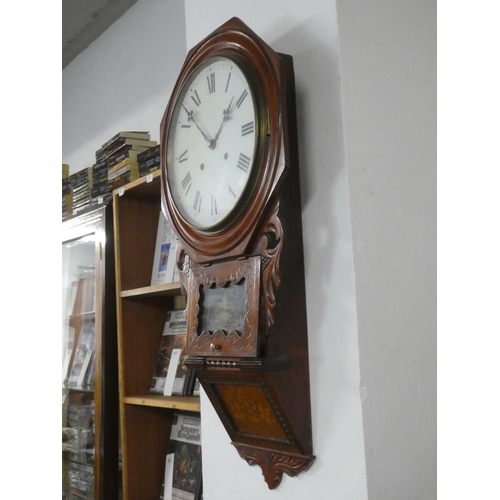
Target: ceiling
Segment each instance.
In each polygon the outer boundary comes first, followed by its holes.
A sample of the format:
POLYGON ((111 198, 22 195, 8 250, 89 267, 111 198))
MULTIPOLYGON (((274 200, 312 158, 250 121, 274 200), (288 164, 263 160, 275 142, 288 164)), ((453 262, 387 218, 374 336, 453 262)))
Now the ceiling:
POLYGON ((139 0, 62 0, 62 67, 63 69, 128 10, 132 6, 139 0))

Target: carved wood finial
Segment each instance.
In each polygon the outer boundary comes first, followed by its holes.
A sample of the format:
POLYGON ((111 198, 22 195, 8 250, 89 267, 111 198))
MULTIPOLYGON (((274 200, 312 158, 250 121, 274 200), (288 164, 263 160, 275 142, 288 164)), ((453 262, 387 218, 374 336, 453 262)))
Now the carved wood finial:
POLYGON ((240 456, 244 459, 251 465, 258 465, 261 469, 264 477, 269 489, 276 489, 281 482, 283 473, 285 473, 291 477, 294 477, 308 469, 312 464, 314 457, 302 456, 293 456, 251 447, 238 445, 233 443, 237 449, 240 456))

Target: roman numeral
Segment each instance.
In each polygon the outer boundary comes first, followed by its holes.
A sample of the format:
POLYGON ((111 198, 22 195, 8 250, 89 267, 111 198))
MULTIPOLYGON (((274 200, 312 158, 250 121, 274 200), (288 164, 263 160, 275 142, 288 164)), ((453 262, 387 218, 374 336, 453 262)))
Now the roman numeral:
POLYGON ((195 96, 191 95, 191 98, 196 105, 199 106, 201 103, 201 101, 198 94, 196 90, 194 92, 195 96))
POLYGON ((246 124, 241 127, 242 131, 242 136, 245 136, 254 132, 254 123, 253 121, 246 124))
POLYGON ((229 74, 226 85, 225 92, 226 94, 228 89, 228 88, 231 77, 231 73, 229 73, 229 74))
MULTIPOLYGON (((182 181, 182 185, 183 189, 186 189, 186 187, 191 186, 191 182, 192 180, 189 171, 182 181)), ((188 190, 189 192, 189 187, 188 190)), ((187 192, 186 193, 187 195, 187 192)))
POLYGON ((229 190, 233 196, 235 199, 236 197, 236 195, 232 189, 231 186, 228 185, 229 190))
POLYGON ((244 172, 247 173, 250 165, 250 158, 242 153, 240 153, 238 161, 237 166, 240 169, 244 172))
POLYGON ((236 103, 236 106, 239 108, 245 99, 248 94, 247 90, 245 89, 241 95, 236 103))
POLYGON ((191 128, 191 125, 183 124, 181 124, 181 128, 191 128))
POLYGON ((178 161, 180 163, 184 162, 188 160, 188 157, 186 156, 188 151, 186 150, 179 156, 178 161))
POLYGON ((198 190, 196 194, 195 199, 193 206, 194 210, 195 210, 199 213, 201 209, 201 205, 202 197, 200 191, 198 190))
POLYGON ((208 76, 207 77, 208 89, 210 94, 214 92, 215 92, 215 73, 212 73, 208 76))
POLYGON ((212 195, 211 198, 211 214, 212 216, 218 214, 217 209, 217 205, 215 196, 212 195))

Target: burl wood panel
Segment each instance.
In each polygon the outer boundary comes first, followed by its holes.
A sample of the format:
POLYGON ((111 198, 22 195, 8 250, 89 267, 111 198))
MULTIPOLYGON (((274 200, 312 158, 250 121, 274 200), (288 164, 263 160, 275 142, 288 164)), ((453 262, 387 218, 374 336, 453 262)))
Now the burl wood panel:
POLYGON ((270 439, 282 440, 286 441, 287 439, 261 387, 256 386, 234 385, 228 385, 216 384, 214 388, 226 410, 231 415, 236 431, 242 433, 257 437, 261 436, 270 439))

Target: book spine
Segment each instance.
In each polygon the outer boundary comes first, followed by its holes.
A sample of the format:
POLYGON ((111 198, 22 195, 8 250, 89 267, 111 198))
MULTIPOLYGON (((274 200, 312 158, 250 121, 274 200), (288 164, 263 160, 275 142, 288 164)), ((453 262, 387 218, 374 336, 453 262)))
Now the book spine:
POLYGON ((112 138, 107 141, 102 145, 101 149, 105 149, 108 147, 120 137, 122 135, 119 133, 117 134, 115 134, 112 138))
POLYGON ((117 165, 112 171, 111 168, 108 172, 108 181, 113 179, 128 171, 138 171, 138 168, 137 163, 133 162, 131 163, 126 163, 117 165))
POLYGON ((92 167, 88 167, 81 170, 73 174, 69 177, 71 182, 75 182, 88 179, 92 174, 92 167))
POLYGON ((157 165, 152 167, 146 168, 139 168, 139 176, 142 177, 154 172, 154 171, 159 170, 160 166, 161 165, 157 165))
POLYGON ((96 187, 92 188, 91 193, 91 197, 93 198, 97 198, 108 192, 108 190, 107 181, 106 184, 100 185, 96 187))
POLYGON ((149 159, 150 158, 160 154, 160 146, 159 144, 157 145, 152 147, 142 152, 140 152, 137 156, 137 160, 139 163, 149 159))
POLYGON ((122 161, 128 159, 134 159, 134 161, 137 157, 138 152, 134 150, 130 147, 127 151, 113 157, 113 159, 109 159, 109 166, 110 168, 116 165, 122 161))
POLYGON ((113 190, 123 186, 124 185, 138 178, 138 175, 133 172, 126 172, 126 173, 110 181, 108 181, 108 190, 112 191, 113 190))
POLYGON ((101 148, 105 149, 121 138, 123 139, 128 138, 133 138, 138 139, 149 140, 150 136, 149 132, 137 131, 132 131, 128 132, 120 132, 116 134, 110 139, 103 144, 101 148))
POLYGON ((155 156, 142 162, 138 162, 140 167, 145 168, 147 168, 161 164, 160 163, 160 156, 158 155, 155 156))

